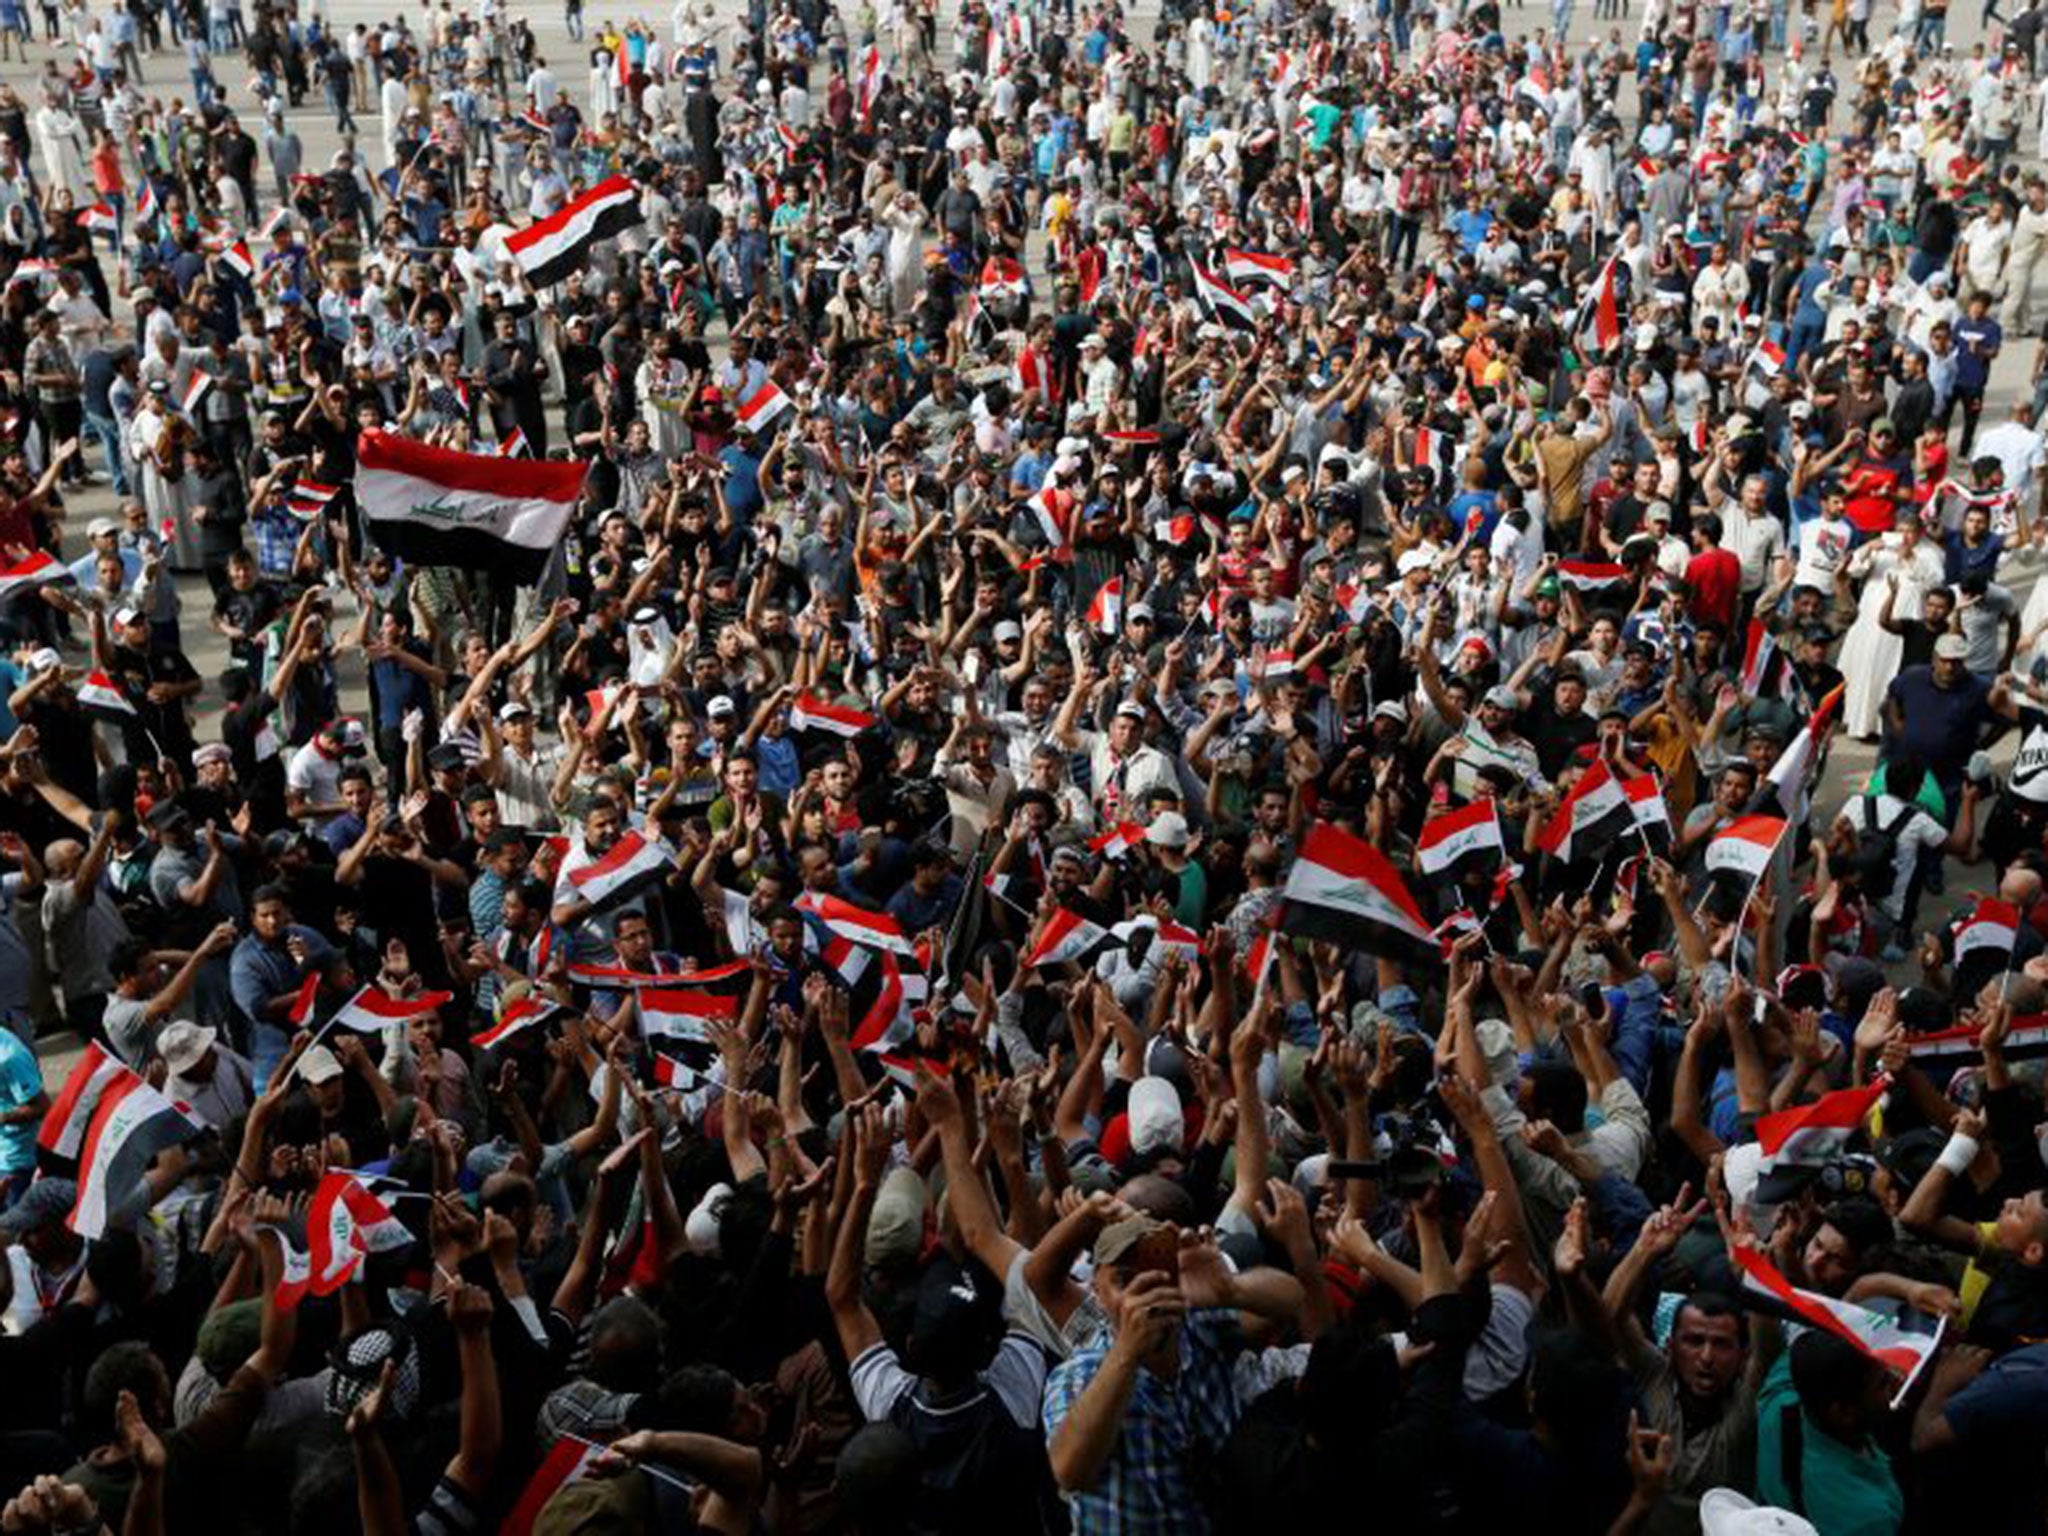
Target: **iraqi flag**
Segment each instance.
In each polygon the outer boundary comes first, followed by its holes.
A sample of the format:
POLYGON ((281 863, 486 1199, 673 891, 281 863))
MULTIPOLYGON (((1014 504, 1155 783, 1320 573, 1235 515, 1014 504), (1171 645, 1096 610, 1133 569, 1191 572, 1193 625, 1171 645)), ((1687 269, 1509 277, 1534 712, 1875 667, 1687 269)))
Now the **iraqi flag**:
POLYGON ((569 979, 576 984, 599 989, 618 990, 636 989, 651 986, 711 986, 727 982, 742 975, 751 975, 751 961, 740 959, 718 966, 690 971, 648 973, 636 972, 624 967, 585 963, 571 963, 567 968, 569 979))
POLYGON ((739 403, 736 415, 737 423, 748 431, 764 432, 777 421, 784 412, 793 408, 793 401, 771 380, 766 380, 758 390, 739 403))
POLYGON ((1613 840, 1627 831, 1636 818, 1631 801, 1605 759, 1597 759, 1579 777, 1538 835, 1538 845, 1565 863, 1581 863, 1603 857, 1613 840))
POLYGON ((1617 563, 1589 560, 1562 560, 1556 567, 1560 583, 1591 598, 1616 593, 1630 584, 1632 578, 1626 567, 1617 563))
POLYGON ((1774 376, 1782 372, 1786 361, 1786 353, 1783 346, 1774 341, 1766 340, 1759 344, 1752 356, 1752 366, 1768 376, 1774 376))
POLYGON ((161 208, 150 177, 145 175, 139 182, 136 205, 136 215, 139 226, 146 227, 156 224, 161 216, 161 208))
POLYGON ((1243 294, 1230 287, 1200 265, 1191 263, 1195 293, 1205 310, 1218 322, 1237 329, 1249 331, 1257 329, 1259 322, 1251 303, 1243 294))
POLYGON ((1999 959, 1998 969, 2009 969, 2016 944, 2021 918, 2017 905, 2005 901, 1987 897, 1978 899, 1972 912, 1953 929, 1953 949, 1955 965, 1959 968, 1969 957, 1990 956, 1999 959))
POLYGON ((516 459, 533 457, 530 443, 522 429, 516 426, 512 430, 500 439, 496 446, 496 453, 499 458, 516 459))
POLYGON ((1752 883, 1762 878, 1787 826, 1785 819, 1764 815, 1740 817, 1710 839, 1705 854, 1705 865, 1710 874, 1730 872, 1752 883))
POLYGON ((1063 515, 1064 496, 1056 486, 1048 484, 1028 500, 1028 506, 1050 547, 1050 556, 1055 559, 1071 558, 1070 539, 1067 532, 1063 515))
POLYGON ((1868 1085, 1829 1092, 1816 1101, 1760 1116, 1753 1127, 1768 1169, 1784 1166, 1817 1166, 1831 1162, 1863 1127, 1890 1083, 1881 1077, 1868 1085))
POLYGON ((1263 283, 1285 290, 1291 287, 1295 266, 1288 258, 1266 253, 1235 250, 1225 250, 1222 270, 1226 278, 1233 284, 1240 286, 1254 282, 1263 283))
POLYGON ((545 997, 529 994, 506 1006, 492 1026, 470 1037, 470 1044, 477 1049, 490 1049, 528 1029, 543 1025, 568 1013, 563 1005, 545 997))
POLYGON ((859 67, 858 108, 863 119, 871 119, 876 101, 887 78, 887 69, 883 63, 877 46, 871 44, 861 55, 859 67))
POLYGON ((837 704, 813 694, 799 693, 790 706, 788 721, 791 730, 801 732, 817 730, 848 738, 856 737, 876 724, 876 716, 854 708, 837 704))
POLYGON ((113 209, 104 203, 96 203, 78 212, 76 218, 78 225, 90 233, 102 234, 112 238, 118 234, 118 221, 113 209))
POLYGON ((657 1051, 652 1054, 652 1068, 654 1079, 658 1086, 685 1092, 692 1091, 710 1081, 708 1075, 683 1060, 657 1051))
POLYGON ((737 1018, 739 1006, 737 997, 690 987, 656 987, 639 990, 635 1001, 643 1035, 648 1038, 702 1044, 709 1043, 708 1027, 714 1023, 729 1023, 737 1018))
POLYGON ((1436 936, 1396 869, 1376 847, 1325 822, 1312 826, 1284 888, 1282 909, 1286 931, 1348 943, 1367 953, 1434 964, 1441 963, 1441 950, 1436 936))
POLYGON ((66 1079, 63 1089, 45 1114, 37 1138, 37 1147, 54 1157, 68 1161, 77 1158, 101 1096, 111 1083, 137 1075, 99 1044, 90 1042, 66 1079))
POLYGON ((591 248, 643 223, 639 191, 628 177, 612 176, 552 215, 506 237, 505 246, 527 279, 537 289, 552 287, 586 266, 591 248))
POLYGON ((1198 933, 1170 920, 1163 921, 1148 915, 1115 925, 1110 930, 1111 936, 1125 947, 1131 955, 1134 964, 1141 963, 1152 947, 1157 946, 1164 951, 1176 951, 1191 963, 1203 953, 1203 941, 1198 933))
POLYGON ((76 691, 78 702, 89 711, 104 717, 135 718, 138 712, 122 691, 103 671, 94 668, 79 684, 76 691))
POLYGON ((325 513, 339 492, 339 487, 301 478, 294 481, 289 496, 289 507, 294 515, 309 519, 325 513))
MULTIPOLYGON (((1914 1062, 1943 1068, 1953 1068, 1972 1064, 1981 1058, 1981 1025, 1971 1023, 1908 1038, 1908 1056, 1914 1062)), ((2008 1059, 2033 1058, 2048 1054, 2048 1014, 2027 1016, 2016 1020, 2007 1030, 2002 1052, 2008 1059)))
POLYGON ((454 999, 450 992, 424 992, 404 997, 394 997, 374 984, 362 988, 342 1006, 328 1022, 329 1027, 337 1026, 363 1033, 379 1032, 394 1024, 403 1024, 434 1013, 454 999))
POLYGON ((20 562, 0 567, 0 604, 46 585, 68 583, 75 579, 68 567, 51 555, 37 550, 20 562))
POLYGON ((1758 1251, 1745 1247, 1731 1249, 1730 1256, 1743 1272, 1743 1285, 1748 1294, 1770 1298, 1809 1325, 1837 1335, 1902 1379, 1891 1403, 1895 1407, 1907 1394, 1938 1345, 1945 1330, 1946 1319, 1933 1319, 1930 1331, 1921 1331, 1899 1318, 1794 1286, 1758 1251))
POLYGON ((629 831, 621 835, 612 848, 602 855, 564 873, 563 880, 571 897, 587 903, 594 910, 601 910, 625 900, 659 880, 676 867, 672 853, 659 840, 649 841, 642 833, 629 831))
POLYGON ((1775 685, 1781 657, 1776 643, 1760 619, 1752 619, 1749 624, 1739 685, 1742 692, 1754 698, 1760 698, 1775 685))
POLYGON ((1112 861, 1119 861, 1126 857, 1131 849, 1144 840, 1146 830, 1136 823, 1122 822, 1107 829, 1089 841, 1090 850, 1112 861))
POLYGON ((1417 308, 1416 317, 1418 322, 1425 321, 1436 312, 1441 300, 1440 284, 1436 275, 1432 272, 1426 279, 1417 308))
POLYGON ((1654 775, 1645 773, 1623 781, 1622 788, 1629 803, 1635 826, 1646 836, 1659 832, 1668 839, 1672 831, 1668 810, 1660 783, 1654 775))
POLYGON ((1113 938, 1107 931, 1065 908, 1055 910, 1022 963, 1025 967, 1043 967, 1063 963, 1086 964, 1113 938))
POLYGON ((867 948, 890 951, 903 956, 915 956, 914 948, 896 920, 881 912, 870 910, 822 892, 808 892, 794 903, 797 909, 812 915, 836 936, 867 948))
POLYGON ((415 1236, 362 1180, 346 1170, 330 1170, 322 1177, 307 1211, 308 1269, 304 1292, 319 1296, 331 1294, 353 1279, 366 1255, 411 1247, 415 1236))
POLYGON ((1505 847, 1494 800, 1481 798, 1464 807, 1426 820, 1416 840, 1417 865, 1423 875, 1433 879, 1452 879, 1482 865, 1491 865, 1505 859, 1505 847))
POLYGON ((1807 722, 1779 756, 1766 778, 1787 818, 1800 819, 1805 813, 1807 788, 1815 773, 1822 749, 1839 713, 1846 686, 1838 684, 1820 702, 1807 722))
POLYGON ((1439 468, 1444 444, 1444 434, 1422 425, 1414 430, 1411 455, 1414 468, 1435 472, 1439 468))
POLYGON ((1010 258, 992 255, 986 260, 979 276, 977 291, 983 303, 999 300, 1022 300, 1028 296, 1028 286, 1024 268, 1020 263, 1010 258))
POLYGON ((1623 329, 1616 275, 1618 254, 1605 264, 1575 318, 1571 334, 1580 349, 1591 356, 1603 353, 1620 342, 1623 329))
POLYGON ((1197 519, 1193 513, 1184 513, 1168 518, 1155 520, 1152 531, 1155 541, 1177 547, 1185 544, 1192 536, 1197 525, 1197 519))
POLYGON ((1087 623, 1098 632, 1107 636, 1119 635, 1122 627, 1123 607, 1122 579, 1115 576, 1098 589, 1087 610, 1087 623))
POLYGON ((180 412, 189 418, 193 417, 214 386, 215 380, 212 375, 196 369, 189 378, 179 402, 180 412))
POLYGON ((530 1536, 540 1515, 558 1491, 587 1475, 591 1464, 603 1451, 602 1446, 565 1433, 554 1445, 523 1491, 500 1527, 498 1536, 530 1536))
POLYGON ((80 1150, 77 1200, 66 1224, 81 1237, 97 1240, 113 1226, 143 1213, 148 1189, 144 1176, 159 1154, 196 1134, 200 1127, 136 1074, 129 1072, 108 1084, 99 1098, 80 1150))
POLYGON ((253 283, 257 272, 257 266, 245 242, 239 239, 225 246, 221 253, 222 262, 246 281, 253 283))
POLYGON ((375 541, 390 554, 421 565, 494 570, 521 584, 536 581, 560 544, 582 492, 586 467, 583 463, 501 459, 493 455, 461 453, 377 430, 360 437, 355 491, 375 541))
POLYGON ((893 953, 882 953, 878 968, 879 986, 849 1039, 854 1049, 885 1053, 906 1045, 915 1037, 919 1013, 929 1009, 931 992, 930 978, 920 969, 904 967, 893 953))

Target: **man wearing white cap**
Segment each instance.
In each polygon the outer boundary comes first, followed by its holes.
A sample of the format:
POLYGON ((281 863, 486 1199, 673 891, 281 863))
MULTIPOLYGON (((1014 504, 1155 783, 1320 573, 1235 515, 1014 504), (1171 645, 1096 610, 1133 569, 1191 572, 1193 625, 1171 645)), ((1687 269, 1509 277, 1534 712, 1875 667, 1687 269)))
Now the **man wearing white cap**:
POLYGON ((167 1024, 157 1037, 157 1053, 168 1071, 162 1092, 190 1116, 218 1130, 249 1109, 253 1101, 253 1073, 249 1060, 220 1044, 217 1031, 184 1019, 167 1024))
POLYGON ((1178 792, 1178 779, 1172 764, 1162 752, 1144 743, 1146 706, 1130 698, 1117 705, 1108 730, 1081 729, 1077 724, 1083 703, 1093 695, 1102 681, 1091 663, 1079 674, 1054 723, 1053 738, 1070 750, 1086 750, 1090 760, 1094 798, 1106 825, 1131 818, 1156 787, 1178 792))

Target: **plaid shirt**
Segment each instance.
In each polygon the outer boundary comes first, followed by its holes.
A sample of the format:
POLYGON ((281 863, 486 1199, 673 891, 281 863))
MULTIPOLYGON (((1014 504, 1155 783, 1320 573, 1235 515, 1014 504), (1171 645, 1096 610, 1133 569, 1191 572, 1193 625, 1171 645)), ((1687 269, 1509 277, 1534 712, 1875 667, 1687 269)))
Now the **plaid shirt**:
MULTIPOLYGON (((1231 1379, 1230 1360, 1241 1344, 1234 1312, 1211 1309, 1191 1315, 1180 1336, 1181 1371, 1171 1383, 1140 1367, 1116 1444, 1091 1490, 1066 1495, 1075 1536, 1142 1533, 1204 1533, 1210 1529, 1205 1504, 1198 1492, 1194 1468, 1220 1453, 1239 1420, 1239 1406, 1231 1379)), ((1043 1424, 1050 1441, 1102 1367, 1113 1341, 1106 1335, 1055 1368, 1048 1378, 1042 1409, 1043 1424)))
POLYGON ((277 581, 289 581, 292 577, 298 543, 305 530, 305 525, 284 508, 266 505, 252 510, 248 525, 259 574, 277 581))

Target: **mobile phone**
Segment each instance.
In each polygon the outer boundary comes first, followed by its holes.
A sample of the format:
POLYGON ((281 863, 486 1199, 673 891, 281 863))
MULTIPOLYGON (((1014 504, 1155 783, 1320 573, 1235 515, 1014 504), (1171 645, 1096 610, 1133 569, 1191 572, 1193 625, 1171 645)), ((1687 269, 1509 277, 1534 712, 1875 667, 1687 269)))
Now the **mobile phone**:
POLYGON ((1132 1269, 1135 1274, 1152 1273, 1178 1274, 1179 1239, 1177 1230, 1168 1228, 1149 1234, 1140 1240, 1132 1252, 1132 1269))

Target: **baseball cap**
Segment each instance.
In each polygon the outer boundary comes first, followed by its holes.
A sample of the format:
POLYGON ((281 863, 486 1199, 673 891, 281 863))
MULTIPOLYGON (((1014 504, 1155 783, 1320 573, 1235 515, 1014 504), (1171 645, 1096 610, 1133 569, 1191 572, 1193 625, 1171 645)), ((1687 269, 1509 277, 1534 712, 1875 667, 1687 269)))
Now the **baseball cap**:
POLYGON ((922 1178, 910 1167, 892 1168, 884 1177, 871 1214, 865 1248, 865 1259, 870 1267, 902 1269, 914 1263, 923 1245, 928 1191, 922 1178))
POLYGON ((1179 813, 1170 811, 1157 815, 1148 826, 1145 833, 1146 841, 1154 845, 1168 848, 1179 849, 1186 847, 1189 840, 1189 829, 1185 817, 1179 813))
POLYGON ((1134 700, 1126 700, 1118 704, 1115 712, 1118 717, 1125 718, 1130 718, 1142 721, 1146 718, 1145 706, 1134 700))
POLYGON ((177 1020, 166 1025, 159 1034, 156 1046, 157 1052, 173 1074, 182 1075, 198 1064, 218 1038, 216 1030, 187 1020, 177 1020))
POLYGON ((993 638, 998 641, 1021 640, 1023 633, 1022 626, 1013 620, 1001 620, 994 626, 993 638))
POLYGON ((1937 660, 1967 661, 1969 653, 1968 641, 1961 635, 1950 633, 1939 637, 1935 643, 1934 655, 1937 660))
POLYGON ((118 537, 122 526, 112 518, 100 517, 92 520, 87 526, 88 538, 111 537, 118 537))
POLYGON ((1488 690, 1483 698, 1483 702, 1501 709, 1511 711, 1519 709, 1520 701, 1514 690, 1502 685, 1496 685, 1488 690))
POLYGON ((1408 714, 1404 704, 1396 700, 1385 700, 1376 705, 1372 711, 1371 719, 1387 718, 1402 724, 1407 724, 1408 714))
POLYGON ((498 711, 497 718, 501 722, 506 722, 516 718, 530 717, 534 714, 532 708, 522 701, 512 700, 503 705, 498 711))
POLYGON ((722 718, 734 715, 736 708, 735 704, 730 696, 722 694, 712 698, 707 705, 707 714, 712 718, 722 718))
POLYGON ((1708 1490, 1700 1499, 1699 1512, 1702 1536, 1817 1536, 1817 1528, 1801 1516, 1779 1508, 1759 1505, 1734 1489, 1722 1487, 1708 1490))
POLYGON ((1103 1229, 1096 1238, 1092 1252, 1092 1262, 1098 1268, 1117 1263, 1146 1238, 1163 1231, 1171 1230, 1168 1223, 1144 1215, 1135 1215, 1114 1223, 1103 1229))
POLYGON ((1128 1126, 1131 1150, 1138 1155, 1181 1151, 1185 1127, 1180 1096, 1172 1083, 1160 1076, 1144 1076, 1131 1085, 1127 1101, 1128 1126))
POLYGON ((342 1075, 343 1067, 332 1051, 323 1044, 313 1044, 301 1055, 296 1064, 296 1069, 301 1078, 311 1086, 332 1080, 342 1075))

